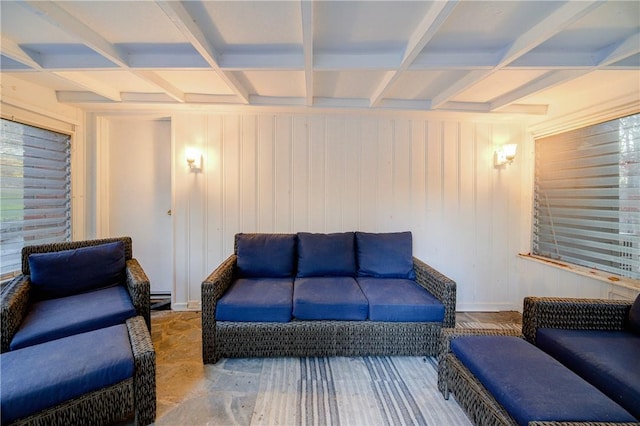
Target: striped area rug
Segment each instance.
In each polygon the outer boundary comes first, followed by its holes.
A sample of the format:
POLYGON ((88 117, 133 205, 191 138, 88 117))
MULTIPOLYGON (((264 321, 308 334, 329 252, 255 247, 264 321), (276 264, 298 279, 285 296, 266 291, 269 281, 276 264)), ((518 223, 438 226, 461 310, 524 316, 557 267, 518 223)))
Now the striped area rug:
POLYGON ((264 359, 260 381, 260 387, 251 421, 252 425, 466 425, 471 424, 453 398, 445 400, 437 390, 436 362, 434 358, 418 357, 331 357, 327 358, 284 358, 264 359))

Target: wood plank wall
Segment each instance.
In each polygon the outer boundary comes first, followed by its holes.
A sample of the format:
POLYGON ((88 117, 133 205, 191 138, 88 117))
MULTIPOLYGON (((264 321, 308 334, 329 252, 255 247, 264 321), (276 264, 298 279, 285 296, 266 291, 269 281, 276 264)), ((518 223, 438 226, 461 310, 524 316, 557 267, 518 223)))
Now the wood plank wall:
POLYGON ((257 114, 182 114, 173 116, 174 162, 174 220, 176 271, 175 307, 197 308, 200 297, 200 283, 233 249, 233 235, 238 232, 336 232, 358 230, 377 232, 409 230, 414 233, 414 254, 458 282, 458 305, 463 309, 480 310, 513 309, 520 305, 516 270, 517 252, 528 251, 530 222, 530 168, 528 164, 531 148, 522 123, 428 120, 388 116, 257 114), (518 157, 512 165, 499 169, 493 167, 493 149, 503 143, 519 143, 518 157), (201 173, 189 172, 184 158, 185 148, 202 149, 205 164, 201 173))

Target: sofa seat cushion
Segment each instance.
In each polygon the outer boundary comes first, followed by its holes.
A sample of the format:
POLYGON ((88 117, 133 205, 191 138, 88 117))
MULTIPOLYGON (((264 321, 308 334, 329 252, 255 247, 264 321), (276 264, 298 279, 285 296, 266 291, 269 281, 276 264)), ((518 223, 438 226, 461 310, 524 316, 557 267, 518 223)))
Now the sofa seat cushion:
POLYGON ((445 308, 442 303, 425 289, 412 280, 388 278, 372 278, 358 277, 357 281, 368 301, 369 308, 368 317, 371 321, 410 322, 442 322, 444 318, 445 308))
POLYGON ((412 232, 383 233, 374 233, 356 232, 356 255, 358 267, 357 276, 388 278, 396 278, 415 279, 415 272, 413 267, 412 244, 412 232))
POLYGON ((130 297, 125 287, 119 285, 103 289, 62 298, 39 301, 33 304, 19 328, 10 344, 10 349, 14 350, 60 338, 122 323, 137 314, 130 297))
POLYGON ((542 328, 537 330, 536 339, 536 345, 598 388, 640 420, 640 336, 630 332, 620 331, 580 330, 552 329, 542 328))
POLYGON ((526 425, 531 421, 563 421, 588 422, 592 421, 615 422, 630 422, 635 420, 629 413, 593 386, 546 353, 520 338, 504 336, 465 336, 451 340, 451 350, 455 355, 493 396, 500 405, 521 425, 526 425))
POLYGON ((2 424, 22 418, 96 390, 119 383, 134 376, 134 361, 126 325, 122 324, 52 341, 14 351, 7 352, 0 355, 0 363, 2 382, 1 407, 2 424))
POLYGON ((246 278, 276 278, 293 277, 295 273, 296 249, 296 234, 243 234, 241 233, 236 235, 237 272, 239 277, 246 278))
POLYGON ((54 252, 30 254, 28 258, 31 284, 35 296, 40 299, 47 299, 67 296, 124 283, 126 261, 124 244, 121 240, 117 242, 54 252))
POLYGON ((326 234, 304 233, 297 233, 298 262, 297 271, 297 277, 330 276, 355 276, 356 272, 355 247, 354 232, 326 234))
POLYGON ((292 314, 293 278, 239 278, 232 283, 230 287, 218 301, 215 316, 218 321, 241 321, 250 322, 254 321, 271 322, 287 322, 291 320, 292 314))
POLYGON ((293 307, 293 316, 298 319, 305 320, 367 320, 368 306, 367 300, 354 278, 350 277, 314 277, 312 278, 296 278, 294 284, 293 307))

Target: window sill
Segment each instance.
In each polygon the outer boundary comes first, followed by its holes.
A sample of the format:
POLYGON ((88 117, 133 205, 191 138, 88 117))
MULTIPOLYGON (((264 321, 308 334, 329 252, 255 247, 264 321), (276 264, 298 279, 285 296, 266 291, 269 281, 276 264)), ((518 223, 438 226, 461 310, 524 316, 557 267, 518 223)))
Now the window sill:
POLYGON ((563 270, 569 271, 587 277, 610 284, 626 288, 637 291, 640 291, 640 280, 637 280, 608 273, 594 269, 567 263, 530 254, 531 253, 525 254, 519 253, 518 257, 540 263, 563 270))

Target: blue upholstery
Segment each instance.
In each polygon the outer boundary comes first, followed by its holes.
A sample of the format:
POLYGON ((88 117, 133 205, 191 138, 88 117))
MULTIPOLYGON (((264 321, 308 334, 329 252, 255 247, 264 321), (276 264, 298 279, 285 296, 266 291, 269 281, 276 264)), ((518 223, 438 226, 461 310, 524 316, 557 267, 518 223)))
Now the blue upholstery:
POLYGON ((630 310, 629 317, 629 322, 630 328, 634 333, 640 334, 640 294, 638 294, 630 310))
POLYGON ((305 320, 367 320, 368 306, 367 300, 354 278, 350 277, 314 277, 312 278, 296 278, 294 283, 293 314, 295 318, 305 320))
POLYGON ((435 321, 442 322, 444 319, 445 307, 440 301, 412 280, 392 278, 376 278, 358 277, 357 282, 368 300, 369 308, 368 318, 373 321, 418 322, 428 322, 435 321))
POLYGON ((346 233, 320 234, 304 233, 298 233, 298 264, 297 277, 330 276, 355 276, 356 270, 354 239, 354 233, 348 232, 346 233))
POLYGON ((241 278, 234 281, 230 287, 218 301, 215 316, 218 321, 248 321, 287 322, 291 320, 292 312, 293 284, 293 278, 241 278))
POLYGON ((555 358, 606 394, 640 420, 640 336, 633 333, 620 331, 582 330, 550 329, 542 328, 537 330, 536 339, 536 345, 555 358))
POLYGON ((36 297, 44 299, 63 297, 100 288, 122 283, 124 281, 125 261, 124 243, 121 241, 111 243, 56 252, 32 254, 28 257, 31 285, 36 297))
POLYGON ((10 344, 10 349, 13 350, 68 336, 122 323, 137 314, 125 286, 118 285, 104 289, 56 299, 45 300, 32 304, 30 309, 10 344))
POLYGON ((126 325, 122 324, 115 326, 101 329, 56 340, 0 355, 0 369, 2 381, 1 406, 1 416, 3 424, 31 415, 87 393, 116 384, 134 375, 134 361, 126 325))
POLYGON ((396 278, 415 279, 415 273, 413 268, 412 245, 412 236, 411 232, 388 233, 372 233, 356 232, 356 246, 358 270, 358 276, 376 277, 383 278, 396 278))
POLYGON ((526 425, 531 421, 573 421, 631 422, 635 420, 631 415, 600 391, 547 354, 522 339, 504 336, 464 336, 451 340, 451 350, 456 356, 520 425, 526 425))
POLYGON ((248 278, 276 278, 293 277, 295 274, 296 244, 296 234, 236 234, 237 272, 239 277, 248 278))

